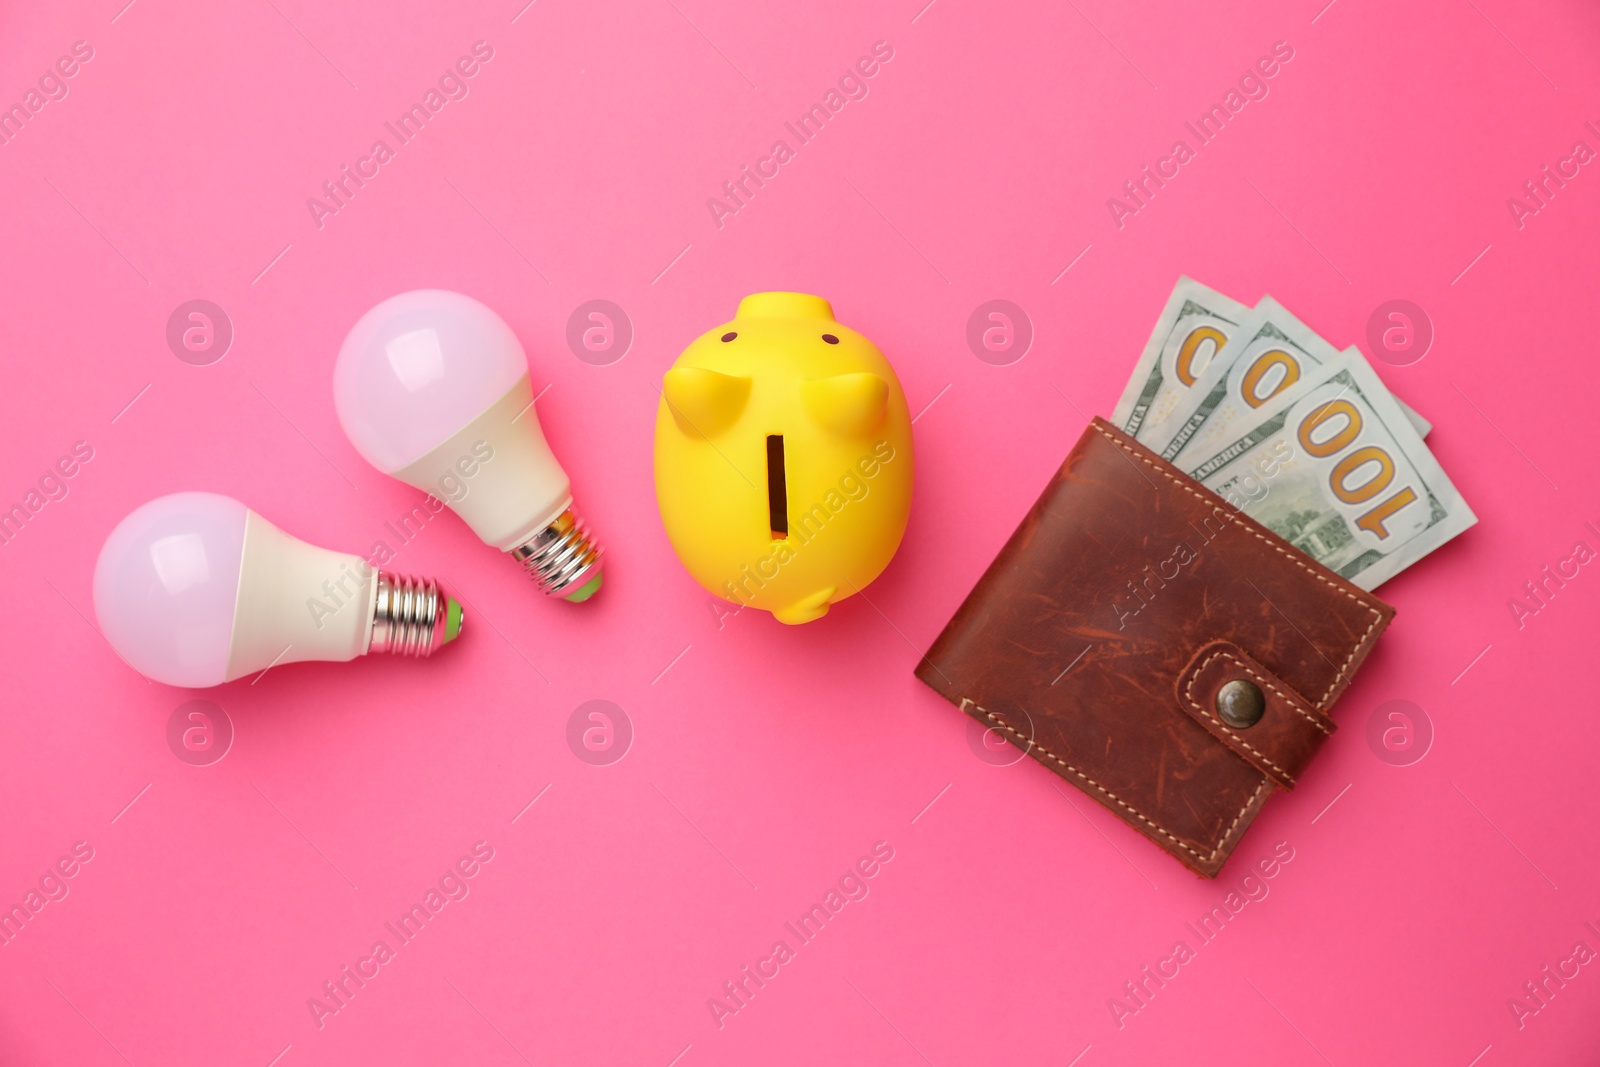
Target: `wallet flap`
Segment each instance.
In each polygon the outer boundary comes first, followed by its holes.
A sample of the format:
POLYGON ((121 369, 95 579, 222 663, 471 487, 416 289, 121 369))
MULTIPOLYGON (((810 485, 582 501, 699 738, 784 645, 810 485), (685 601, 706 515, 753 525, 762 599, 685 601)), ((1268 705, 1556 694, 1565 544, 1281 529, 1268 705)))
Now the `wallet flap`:
POLYGON ((1270 794, 1298 779, 1324 735, 1300 711, 1323 720, 1375 643, 1394 610, 1313 560, 1101 419, 1095 419, 915 670, 920 679, 1204 876, 1214 877, 1270 794), (1205 712, 1235 676, 1253 681, 1271 704, 1257 724, 1230 737, 1205 712), (1201 670, 1195 654, 1215 642, 1227 642, 1232 658, 1216 657, 1201 670), (1199 714, 1178 693, 1191 680, 1199 714), (1267 688, 1240 665, 1246 665, 1278 691, 1267 688))
POLYGON ((1292 789, 1299 775, 1336 726, 1308 705, 1300 695, 1232 642, 1216 640, 1200 648, 1176 681, 1175 692, 1180 706, 1233 751, 1284 787, 1292 789))

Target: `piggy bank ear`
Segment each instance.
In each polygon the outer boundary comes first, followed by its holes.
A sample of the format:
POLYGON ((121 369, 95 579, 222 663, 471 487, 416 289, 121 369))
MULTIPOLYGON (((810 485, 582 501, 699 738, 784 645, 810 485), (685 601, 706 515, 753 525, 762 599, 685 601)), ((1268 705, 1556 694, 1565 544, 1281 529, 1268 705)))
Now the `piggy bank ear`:
POLYGON ((716 434, 734 422, 744 407, 749 395, 751 380, 748 376, 733 376, 702 368, 690 367, 675 367, 665 373, 663 385, 664 398, 680 430, 691 437, 708 437, 716 434))
POLYGON ((855 437, 869 433, 881 423, 885 414, 888 391, 886 381, 873 373, 857 372, 806 381, 802 387, 803 404, 808 416, 820 426, 840 436, 855 437))

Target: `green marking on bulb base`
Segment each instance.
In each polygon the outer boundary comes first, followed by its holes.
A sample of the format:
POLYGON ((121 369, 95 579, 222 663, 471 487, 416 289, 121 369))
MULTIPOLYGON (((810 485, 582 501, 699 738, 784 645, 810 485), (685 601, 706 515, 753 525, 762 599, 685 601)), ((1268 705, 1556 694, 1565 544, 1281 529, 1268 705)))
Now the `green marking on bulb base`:
POLYGON ((598 572, 584 585, 573 593, 568 594, 563 598, 574 603, 581 603, 592 597, 602 585, 603 572, 598 572))
POLYGON ((447 604, 444 639, 444 643, 449 643, 458 637, 462 629, 464 621, 464 615, 460 603, 452 597, 447 597, 447 604))

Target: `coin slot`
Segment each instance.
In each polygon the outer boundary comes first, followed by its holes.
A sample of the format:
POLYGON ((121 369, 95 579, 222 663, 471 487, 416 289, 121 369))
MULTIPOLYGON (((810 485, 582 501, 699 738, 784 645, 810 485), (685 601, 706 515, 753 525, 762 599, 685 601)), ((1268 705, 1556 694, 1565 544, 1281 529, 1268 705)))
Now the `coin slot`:
POLYGON ((766 439, 769 524, 772 539, 786 539, 788 535, 787 494, 784 453, 783 435, 768 435, 766 439))

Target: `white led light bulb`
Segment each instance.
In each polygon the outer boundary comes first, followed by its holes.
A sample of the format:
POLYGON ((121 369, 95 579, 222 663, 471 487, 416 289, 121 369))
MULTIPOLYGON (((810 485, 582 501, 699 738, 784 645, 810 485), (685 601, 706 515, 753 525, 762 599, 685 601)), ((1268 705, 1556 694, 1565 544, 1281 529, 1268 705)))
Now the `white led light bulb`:
POLYGON ((355 324, 340 349, 334 372, 334 397, 339 418, 352 444, 374 467, 447 502, 484 542, 514 555, 546 592, 577 603, 587 599, 601 586, 600 549, 572 510, 571 482, 551 452, 536 416, 525 351, 510 327, 490 308, 462 294, 443 290, 417 290, 389 298, 370 310, 355 324))
POLYGON ((188 492, 157 498, 134 510, 110 533, 101 551, 94 575, 94 605, 102 632, 124 660, 148 678, 171 685, 195 688, 215 686, 281 663, 313 660, 345 661, 373 651, 426 657, 458 635, 463 621, 460 606, 434 583, 376 571, 360 557, 316 547, 288 535, 235 499, 210 493, 188 492))

